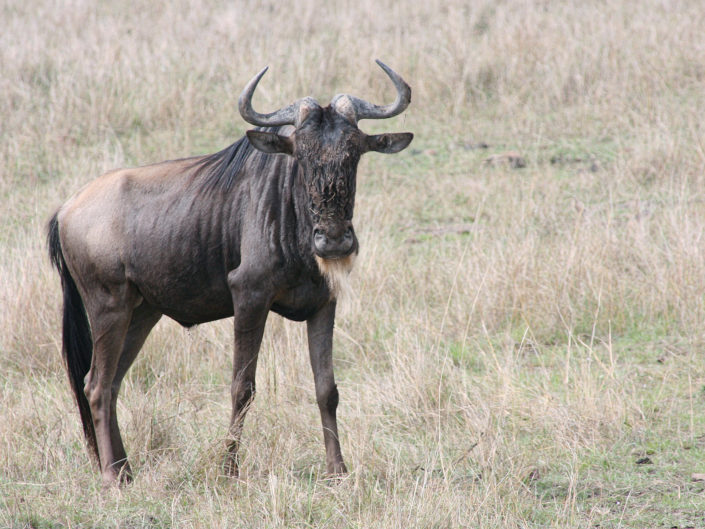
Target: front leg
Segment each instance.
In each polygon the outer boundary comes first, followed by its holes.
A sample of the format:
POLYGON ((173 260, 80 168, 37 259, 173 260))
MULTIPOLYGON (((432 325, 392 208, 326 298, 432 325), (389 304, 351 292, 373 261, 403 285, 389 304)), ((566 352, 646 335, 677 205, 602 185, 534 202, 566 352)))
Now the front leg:
POLYGON ((238 453, 245 416, 255 395, 255 382, 257 361, 270 304, 269 298, 254 290, 252 283, 245 280, 242 274, 231 274, 229 281, 233 297, 234 313, 234 346, 233 373, 231 387, 232 413, 228 435, 228 450, 224 463, 224 474, 233 477, 239 477, 239 462, 238 453))
POLYGON ((310 358, 314 376, 316 396, 322 422, 326 453, 327 471, 329 475, 339 475, 347 472, 341 452, 337 426, 336 413, 339 397, 334 378, 332 359, 332 343, 336 304, 332 299, 319 311, 307 321, 307 328, 310 358))

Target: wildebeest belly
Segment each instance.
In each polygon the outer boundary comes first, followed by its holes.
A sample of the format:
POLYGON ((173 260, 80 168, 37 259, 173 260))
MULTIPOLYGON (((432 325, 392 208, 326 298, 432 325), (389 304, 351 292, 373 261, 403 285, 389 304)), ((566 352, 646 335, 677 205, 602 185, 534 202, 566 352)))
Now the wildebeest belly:
POLYGON ((143 281, 137 281, 135 284, 146 303, 185 326, 190 326, 232 316, 233 312, 232 297, 226 283, 204 281, 202 277, 192 276, 178 282, 173 280, 160 284, 149 284, 143 281))
MULTIPOLYGON (((209 277, 191 270, 179 275, 163 275, 161 280, 145 281, 145 273, 138 279, 133 281, 146 303, 183 325, 188 326, 233 316, 233 298, 225 277, 219 278, 209 277)), ((273 300, 270 309, 284 317, 296 321, 303 321, 308 319, 325 305, 330 300, 330 293, 324 284, 308 280, 295 286, 282 288, 273 300)))

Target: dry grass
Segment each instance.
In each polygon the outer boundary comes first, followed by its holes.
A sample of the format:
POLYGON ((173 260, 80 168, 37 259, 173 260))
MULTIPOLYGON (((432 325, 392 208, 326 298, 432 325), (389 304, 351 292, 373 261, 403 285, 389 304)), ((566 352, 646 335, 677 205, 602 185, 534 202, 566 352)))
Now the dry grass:
POLYGON ((137 2, 128 7, 83 1, 53 3, 5 1, 0 7, 0 197, 0 455, 0 527, 680 527, 704 525, 703 483, 691 481, 691 472, 705 472, 705 369, 703 364, 705 305, 705 11, 699 2, 461 2, 297 2, 295 7, 273 2, 137 2), (125 383, 118 411, 137 475, 135 484, 118 493, 100 494, 98 477, 88 459, 60 358, 60 291, 43 249, 44 224, 53 210, 83 183, 110 168, 214 151, 237 139, 246 128, 234 106, 242 85, 264 65, 271 65, 254 103, 265 111, 310 93, 324 102, 340 90, 378 101, 391 99, 389 83, 372 61, 377 56, 399 71, 413 87, 413 104, 401 118, 362 124, 367 132, 413 130, 417 138, 408 150, 397 156, 368 155, 359 170, 356 226, 362 248, 353 277, 354 291, 338 324, 335 347, 343 452, 352 471, 341 484, 324 481, 323 447, 302 326, 271 317, 258 371, 258 397, 245 425, 244 478, 234 484, 217 475, 229 411, 230 324, 226 320, 187 332, 166 320, 158 325, 125 383), (482 163, 489 155, 519 151, 527 167, 482 163))

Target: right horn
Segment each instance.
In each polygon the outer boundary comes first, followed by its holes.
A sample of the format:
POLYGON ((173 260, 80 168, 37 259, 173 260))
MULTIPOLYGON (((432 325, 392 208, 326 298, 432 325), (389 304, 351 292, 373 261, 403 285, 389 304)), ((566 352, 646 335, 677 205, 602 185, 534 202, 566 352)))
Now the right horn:
POLYGON ((356 121, 364 119, 381 119, 393 117, 403 112, 408 106, 411 100, 411 90, 409 86, 402 78, 402 77, 378 59, 375 61, 385 72, 390 78, 394 84, 397 91, 397 96, 395 101, 388 105, 377 105, 356 97, 347 95, 355 110, 356 121))
POLYGON ((295 125, 297 120, 300 101, 295 102, 284 108, 268 114, 260 114, 253 109, 251 101, 254 92, 260 80, 269 68, 265 67, 247 84, 239 98, 238 103, 239 111, 244 120, 255 126, 279 126, 289 124, 295 125))

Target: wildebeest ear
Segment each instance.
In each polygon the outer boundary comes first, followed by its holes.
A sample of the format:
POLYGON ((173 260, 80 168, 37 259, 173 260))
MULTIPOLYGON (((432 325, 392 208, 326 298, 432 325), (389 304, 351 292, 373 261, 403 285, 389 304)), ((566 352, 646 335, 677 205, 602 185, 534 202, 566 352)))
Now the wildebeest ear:
POLYGON ((265 153, 276 153, 293 154, 293 143, 290 137, 277 134, 272 132, 268 132, 253 130, 246 131, 246 134, 248 139, 255 148, 265 153))
POLYGON ((384 134, 367 136, 367 143, 368 151, 373 151, 383 153, 395 153, 401 151, 409 145, 413 138, 413 133, 386 133, 384 134))

